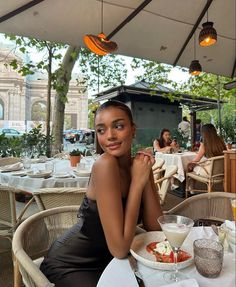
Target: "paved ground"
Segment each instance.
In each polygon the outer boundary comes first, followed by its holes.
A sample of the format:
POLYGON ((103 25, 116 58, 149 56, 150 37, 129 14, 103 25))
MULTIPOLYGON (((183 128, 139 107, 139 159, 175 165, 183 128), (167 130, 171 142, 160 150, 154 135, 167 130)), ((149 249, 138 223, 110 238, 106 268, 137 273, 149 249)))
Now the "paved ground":
MULTIPOLYGON (((0 243, 0 287, 13 287, 13 268, 11 256, 11 245, 9 241, 1 238, 0 243)), ((164 210, 168 210, 173 207, 179 203, 184 200, 183 199, 178 197, 171 194, 167 194, 166 202, 163 208, 164 210)), ((31 205, 26 214, 26 217, 39 211, 38 210, 38 209, 35 203, 31 205)), ((19 213, 22 209, 24 207, 24 203, 17 202, 17 212, 19 213)))

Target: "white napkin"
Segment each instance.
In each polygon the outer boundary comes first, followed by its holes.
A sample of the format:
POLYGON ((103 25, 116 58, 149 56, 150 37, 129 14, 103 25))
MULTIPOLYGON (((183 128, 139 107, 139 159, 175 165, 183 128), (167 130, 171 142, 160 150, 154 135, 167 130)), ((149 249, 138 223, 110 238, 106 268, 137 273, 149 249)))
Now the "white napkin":
POLYGON ((1 169, 3 171, 14 171, 20 169, 21 169, 22 165, 20 162, 17 162, 17 163, 9 165, 2 166, 1 169))
POLYGON ((233 221, 225 220, 225 224, 226 228, 232 230, 232 231, 236 231, 236 229, 235 222, 233 221))
POLYGON ((199 286, 196 280, 194 279, 186 279, 188 280, 179 281, 181 282, 176 282, 166 285, 163 286, 167 287, 199 287, 199 286))

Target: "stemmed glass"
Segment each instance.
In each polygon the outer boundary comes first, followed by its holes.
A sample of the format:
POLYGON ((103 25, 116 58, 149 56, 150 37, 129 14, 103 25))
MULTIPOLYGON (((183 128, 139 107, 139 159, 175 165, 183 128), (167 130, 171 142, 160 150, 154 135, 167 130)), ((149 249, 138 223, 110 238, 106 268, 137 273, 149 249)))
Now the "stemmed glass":
POLYGON ((168 272, 164 274, 164 278, 167 283, 176 282, 189 278, 186 276, 182 273, 178 271, 177 258, 178 260, 178 253, 185 239, 189 233, 194 223, 192 219, 183 216, 173 215, 164 215, 160 217, 159 216, 158 221, 168 241, 169 242, 174 253, 174 272, 168 272))

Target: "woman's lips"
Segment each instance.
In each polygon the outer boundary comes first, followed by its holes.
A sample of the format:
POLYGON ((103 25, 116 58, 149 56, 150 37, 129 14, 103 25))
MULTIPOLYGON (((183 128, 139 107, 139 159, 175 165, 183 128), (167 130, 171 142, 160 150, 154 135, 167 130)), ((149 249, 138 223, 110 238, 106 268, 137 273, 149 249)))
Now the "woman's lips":
POLYGON ((114 143, 107 145, 107 148, 111 150, 115 150, 119 148, 121 144, 122 143, 114 143))

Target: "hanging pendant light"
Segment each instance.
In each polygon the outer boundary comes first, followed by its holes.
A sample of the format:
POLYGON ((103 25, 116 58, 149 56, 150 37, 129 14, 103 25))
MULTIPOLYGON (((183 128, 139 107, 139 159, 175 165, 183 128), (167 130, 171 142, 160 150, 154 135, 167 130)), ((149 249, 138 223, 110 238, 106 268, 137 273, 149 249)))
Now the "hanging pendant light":
POLYGON ((200 63, 199 60, 196 60, 196 51, 195 36, 195 32, 194 34, 194 60, 192 60, 190 65, 189 68, 189 73, 194 76, 197 76, 202 72, 202 68, 200 63))
POLYGON ((199 39, 199 44, 202 46, 209 46, 214 45, 217 41, 217 33, 214 27, 213 28, 214 23, 208 21, 208 10, 207 13, 207 22, 203 23, 202 26, 203 27, 201 31, 200 30, 199 39))
MULTIPOLYGON (((113 52, 117 50, 118 49, 118 45, 114 42, 107 39, 105 34, 102 32, 100 34, 96 35, 89 34, 84 36, 84 42, 88 49, 94 53, 102 56, 113 52)), ((101 31, 104 31, 103 30, 103 0, 101 2, 101 31)))

